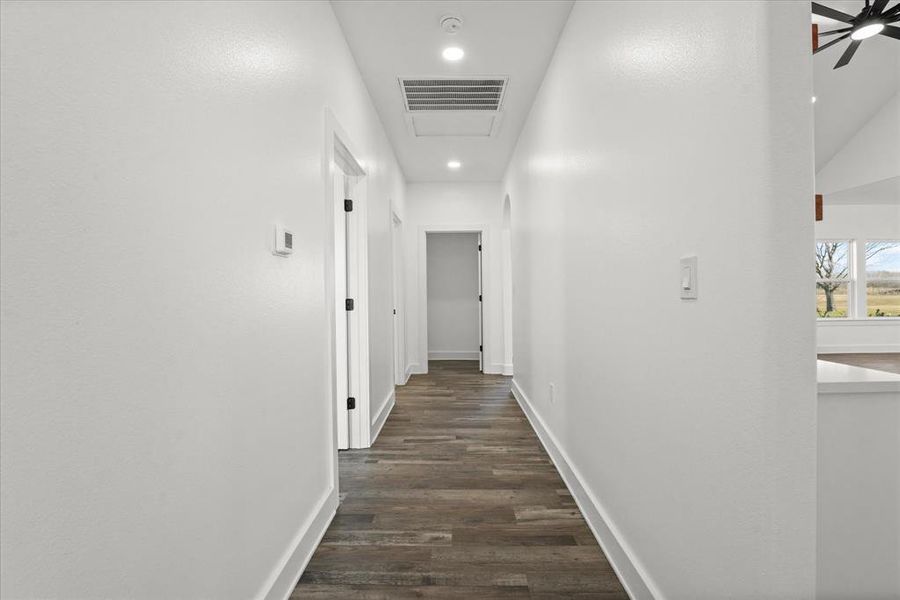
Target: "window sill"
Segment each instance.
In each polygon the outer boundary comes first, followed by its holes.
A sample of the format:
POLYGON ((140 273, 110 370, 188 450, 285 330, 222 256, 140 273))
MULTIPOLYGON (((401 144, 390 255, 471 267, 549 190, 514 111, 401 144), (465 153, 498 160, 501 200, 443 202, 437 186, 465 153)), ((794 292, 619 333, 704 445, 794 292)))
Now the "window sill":
POLYGON ((818 325, 833 326, 873 326, 891 324, 900 325, 900 317, 872 317, 861 319, 837 318, 826 319, 820 318, 816 319, 818 325))

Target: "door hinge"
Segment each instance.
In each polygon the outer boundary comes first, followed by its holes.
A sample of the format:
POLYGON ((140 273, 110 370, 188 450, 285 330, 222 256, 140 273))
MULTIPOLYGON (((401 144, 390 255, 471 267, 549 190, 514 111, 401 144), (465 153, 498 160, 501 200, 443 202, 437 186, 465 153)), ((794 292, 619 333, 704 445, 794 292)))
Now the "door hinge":
POLYGON ((482 296, 480 293, 478 297, 479 302, 482 302, 482 296))
POLYGON ((346 311, 353 311, 354 309, 354 299, 349 299, 349 298, 345 300, 345 307, 346 311))
POLYGON ((344 208, 345 212, 352 212, 353 210, 353 200, 351 199, 345 199, 344 202, 344 208))
POLYGON ((483 352, 483 347, 481 344, 479 347, 479 351, 482 352, 483 352))
POLYGON ((482 246, 480 243, 478 246, 478 251, 481 251, 482 250, 482 246))
POLYGON ((396 309, 393 309, 393 315, 396 315, 397 313, 396 309))
POLYGON ((347 400, 347 410, 351 410, 356 408, 356 399, 353 397, 348 397, 347 400))

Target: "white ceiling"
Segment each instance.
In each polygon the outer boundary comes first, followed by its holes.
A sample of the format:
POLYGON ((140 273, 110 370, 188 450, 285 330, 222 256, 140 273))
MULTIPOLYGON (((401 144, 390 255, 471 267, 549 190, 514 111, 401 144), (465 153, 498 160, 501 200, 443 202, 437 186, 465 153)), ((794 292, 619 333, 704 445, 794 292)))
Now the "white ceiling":
POLYGON ((573 3, 569 0, 493 1, 468 2, 424 1, 333 0, 332 5, 408 181, 497 181, 502 178, 511 153, 541 83, 573 3), (499 75, 509 77, 499 129, 493 137, 416 137, 408 127, 398 77, 476 76, 499 75), (446 15, 460 16, 464 21, 461 31, 451 35, 440 29, 440 18, 446 15), (441 58, 442 49, 450 45, 462 47, 467 55, 458 63, 448 63, 441 58), (462 161, 462 169, 449 171, 446 164, 451 159, 462 161))
MULTIPOLYGON (((882 36, 877 36, 864 41, 849 64, 839 69, 832 69, 847 46, 849 40, 839 43, 813 56, 814 67, 815 113, 815 153, 816 171, 820 170, 878 111, 900 88, 900 41, 882 36)), ((821 4, 855 16, 864 6, 864 0, 848 1, 819 0, 821 4)), ((836 21, 813 15, 813 21, 819 24, 820 32, 839 28, 845 25, 836 21)))
POLYGON ((900 176, 871 183, 835 193, 824 195, 824 203, 828 205, 870 205, 877 204, 900 205, 900 176))
MULTIPOLYGON (((408 180, 413 181, 495 181, 501 178, 573 4, 572 0, 430 1, 332 0, 332 5, 408 180), (398 76, 470 76, 497 75, 510 77, 496 136, 446 137, 416 137, 406 118, 398 76), (458 15, 465 21, 460 32, 452 36, 439 28, 441 16, 458 15), (451 44, 464 48, 467 56, 456 64, 442 60, 440 51, 451 44), (459 171, 449 171, 445 163, 454 158, 464 165, 459 171)), ((814 56, 815 168, 819 171, 900 88, 900 42, 878 35, 864 42, 849 65, 834 71, 833 66, 847 45, 842 42, 814 56)), ((447 115, 441 115, 431 129, 484 129, 480 124, 472 124, 473 114, 456 117, 448 124, 447 115)), ((863 0, 819 1, 824 5, 855 15, 864 5, 863 0)), ((815 15, 811 18, 824 30, 841 27, 841 23, 815 15)))

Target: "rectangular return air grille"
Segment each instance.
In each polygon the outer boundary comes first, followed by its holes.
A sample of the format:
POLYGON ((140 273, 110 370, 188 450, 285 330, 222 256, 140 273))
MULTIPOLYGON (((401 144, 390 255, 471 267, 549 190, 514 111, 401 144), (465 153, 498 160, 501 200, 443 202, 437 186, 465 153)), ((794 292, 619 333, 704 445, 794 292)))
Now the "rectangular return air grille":
POLYGON ((504 77, 491 77, 489 78, 463 78, 444 79, 438 78, 424 79, 401 78, 400 82, 407 111, 499 111, 508 79, 504 77))

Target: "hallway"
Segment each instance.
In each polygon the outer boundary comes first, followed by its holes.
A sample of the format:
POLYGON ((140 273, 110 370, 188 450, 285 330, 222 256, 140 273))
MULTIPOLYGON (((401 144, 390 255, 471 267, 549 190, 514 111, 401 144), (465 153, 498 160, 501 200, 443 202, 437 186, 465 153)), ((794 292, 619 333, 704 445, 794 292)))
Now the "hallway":
POLYGON ((632 0, 180 0, 176 2, 0 0, 0 600, 574 599, 627 600, 900 599, 900 88, 900 0, 632 0))
POLYGON ((512 395, 507 377, 480 374, 474 361, 431 362, 429 375, 414 375, 406 386, 397 389, 397 404, 372 448, 340 453, 341 506, 291 598, 480 598, 567 598, 626 599, 626 595, 566 488, 512 395))

